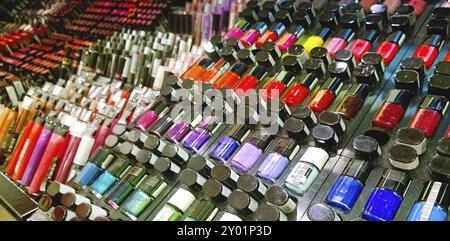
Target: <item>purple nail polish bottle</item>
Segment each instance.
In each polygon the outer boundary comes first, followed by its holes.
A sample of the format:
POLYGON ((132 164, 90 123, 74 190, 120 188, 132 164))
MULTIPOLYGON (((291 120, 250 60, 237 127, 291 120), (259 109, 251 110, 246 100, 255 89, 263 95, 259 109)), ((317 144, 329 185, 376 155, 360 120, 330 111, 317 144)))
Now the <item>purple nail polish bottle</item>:
MULTIPOLYGON (((165 136, 167 140, 171 142, 176 144, 180 143, 183 139, 189 132, 193 130, 193 128, 197 126, 202 120, 203 119, 201 115, 197 115, 190 118, 192 119, 189 120, 181 120, 179 121, 167 131, 165 136)), ((192 112, 193 114, 194 115, 196 113, 192 112)))
POLYGON ((52 135, 53 131, 52 131, 55 126, 54 121, 56 120, 49 120, 44 126, 44 128, 41 133, 31 156, 21 180, 21 184, 24 186, 29 186, 39 165, 39 163, 49 142, 52 135))
POLYGON ((205 119, 197 128, 190 132, 184 141, 184 147, 187 149, 196 153, 202 148, 205 143, 206 143, 222 124, 215 121, 215 118, 210 116, 205 119))
POLYGON ((157 120, 159 115, 168 109, 168 103, 165 101, 159 101, 161 102, 156 103, 148 110, 143 113, 138 119, 135 124, 135 128, 136 128, 142 131, 145 131, 157 120))
POLYGON ((273 136, 263 135, 260 131, 256 131, 253 135, 251 140, 243 144, 236 154, 235 154, 231 160, 231 164, 233 168, 241 173, 247 173, 255 165, 266 149, 269 145, 273 138, 273 136))
POLYGON ((286 138, 282 138, 278 143, 273 152, 267 156, 261 166, 259 167, 256 175, 260 178, 265 180, 271 183, 275 183, 275 182, 281 175, 288 166, 290 161, 299 149, 299 146, 295 140, 286 138))
POLYGON ((223 163, 227 161, 228 159, 234 152, 239 146, 246 137, 250 131, 249 126, 245 125, 236 125, 230 129, 226 135, 222 137, 212 151, 210 155, 211 158, 223 163))

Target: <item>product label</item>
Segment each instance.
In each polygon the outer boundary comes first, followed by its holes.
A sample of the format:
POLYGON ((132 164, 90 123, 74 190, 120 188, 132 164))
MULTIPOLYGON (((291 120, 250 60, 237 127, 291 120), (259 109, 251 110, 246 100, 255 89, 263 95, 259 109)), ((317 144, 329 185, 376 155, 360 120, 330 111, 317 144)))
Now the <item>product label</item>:
POLYGON ((423 207, 423 210, 421 215, 419 221, 428 221, 430 218, 434 205, 436 201, 442 184, 438 182, 435 182, 433 185, 429 195, 423 207))
POLYGON ((299 162, 294 168, 288 176, 286 180, 286 182, 287 182, 293 185, 299 186, 303 185, 311 174, 313 170, 313 168, 307 164, 305 163, 299 162))
POLYGON ((160 211, 154 218, 153 221, 166 221, 170 220, 172 216, 176 214, 175 211, 168 207, 164 206, 160 211))
POLYGON ((24 157, 26 151, 30 143, 30 139, 28 138, 25 142, 20 154, 16 165, 15 168, 14 172, 17 173, 19 168, 20 167, 24 157))

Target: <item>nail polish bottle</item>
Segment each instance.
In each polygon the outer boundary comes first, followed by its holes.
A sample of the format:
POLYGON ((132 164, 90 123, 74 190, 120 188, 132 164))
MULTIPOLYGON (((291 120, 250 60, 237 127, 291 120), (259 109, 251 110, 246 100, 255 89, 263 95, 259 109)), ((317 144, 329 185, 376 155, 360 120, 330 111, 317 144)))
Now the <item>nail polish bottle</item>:
POLYGON ((440 75, 435 74, 435 75, 430 76, 428 80, 428 94, 433 95, 443 96, 449 98, 450 98, 450 76, 440 75))
POLYGON ((302 103, 308 96, 311 90, 314 88, 318 81, 318 78, 313 74, 307 74, 303 79, 301 82, 294 84, 291 86, 283 97, 284 102, 290 107, 298 105, 302 103))
POLYGON ((198 203, 194 204, 192 211, 189 212, 185 218, 184 221, 212 221, 219 211, 219 210, 213 202, 203 199, 198 202, 198 203))
POLYGON ((435 155, 431 160, 429 166, 429 173, 433 181, 439 181, 445 183, 449 183, 450 179, 450 158, 446 156, 442 155, 435 155))
POLYGON ((299 150, 299 146, 296 140, 285 138, 283 138, 278 141, 277 145, 271 154, 269 154, 259 167, 256 174, 258 177, 264 179, 270 183, 274 183, 281 175, 285 170, 294 156, 299 150))
POLYGON ((143 178, 145 175, 145 169, 141 167, 134 166, 127 171, 124 175, 124 178, 117 183, 107 194, 105 200, 106 203, 115 209, 118 209, 119 207, 125 200, 133 191, 137 185, 143 178))
POLYGON ((343 172, 336 181, 327 196, 326 201, 328 205, 338 208, 343 211, 347 213, 351 211, 359 196, 362 191, 369 176, 371 172, 370 164, 366 161, 356 159, 352 159, 346 166, 343 172))
POLYGON ((311 134, 315 140, 316 146, 321 147, 327 150, 334 149, 336 148, 336 146, 339 142, 339 138, 336 132, 331 126, 323 125, 319 124, 313 128, 311 134))
POLYGON ((325 42, 327 40, 331 33, 331 29, 326 27, 324 27, 319 33, 318 35, 314 35, 309 37, 305 42, 303 45, 303 46, 309 55, 311 51, 311 50, 315 48, 316 47, 321 47, 325 42))
POLYGON ((130 163, 126 160, 122 159, 117 159, 92 183, 91 188, 91 192, 100 199, 114 184, 116 184, 119 179, 126 170, 130 167, 130 163))
POLYGON ((302 104, 297 106, 292 110, 291 116, 298 119, 302 120, 310 130, 314 127, 316 126, 318 120, 317 119, 316 114, 312 111, 308 105, 302 104))
POLYGON ((190 154, 185 150, 179 146, 178 145, 170 144, 171 143, 167 144, 163 147, 160 155, 168 158, 172 161, 181 166, 183 166, 187 163, 190 158, 190 154))
POLYGON ((289 137, 298 141, 302 141, 305 138, 310 134, 310 130, 302 120, 294 117, 290 117, 284 122, 284 126, 283 126, 287 133, 289 137))
POLYGON ((353 84, 352 86, 346 94, 343 99, 336 108, 336 112, 340 114, 344 119, 351 120, 355 118, 360 109, 363 105, 365 100, 370 93, 371 89, 369 85, 365 84, 353 84))
POLYGON ((202 119, 202 115, 197 115, 193 112, 192 111, 192 115, 189 121, 183 120, 181 120, 176 123, 166 132, 165 136, 167 140, 171 142, 176 144, 180 143, 187 134, 195 127, 200 123, 202 119))
POLYGON ((183 146, 187 149, 194 152, 198 152, 203 146, 217 130, 221 127, 222 123, 217 122, 214 117, 210 116, 211 117, 206 117, 198 126, 197 128, 190 132, 184 141, 183 146))
POLYGON ((341 135, 345 133, 346 129, 346 125, 343 119, 338 113, 326 110, 319 114, 318 119, 319 124, 324 125, 326 125, 332 127, 338 135, 341 135))
POLYGON ((108 216, 108 212, 104 209, 98 206, 90 204, 91 203, 82 203, 76 207, 75 212, 78 218, 82 220, 90 221, 94 221, 97 217, 106 217, 108 216))
POLYGON ((425 184, 418 199, 412 208, 408 216, 407 221, 446 221, 447 219, 450 197, 450 189, 447 184, 439 182, 434 182, 430 181, 425 183, 425 184))
POLYGON ((242 19, 234 25, 224 36, 224 39, 236 38, 238 39, 243 36, 246 31, 251 27, 251 23, 245 20, 246 19, 242 19))
POLYGON ((418 129, 424 132, 425 136, 429 138, 433 137, 434 134, 442 118, 445 114, 445 112, 448 106, 448 101, 443 97, 437 96, 433 96, 427 95, 423 100, 419 108, 416 112, 408 125, 409 128, 413 128, 418 129))
POLYGON ((176 192, 156 215, 153 219, 153 221, 176 221, 180 220, 182 216, 187 209, 192 205, 195 200, 195 196, 187 190, 180 188, 176 192))
MULTIPOLYGON (((384 75, 385 70, 385 66, 382 55, 370 52, 365 53, 361 59, 361 62, 362 66, 368 65, 372 65, 376 70, 378 78, 378 79, 382 79, 382 78, 384 75)), ((369 83, 367 83, 371 85, 373 84, 369 83)), ((356 67, 355 70, 357 69, 356 67)))
POLYGON ((259 48, 265 43, 271 41, 269 42, 274 42, 285 32, 286 28, 285 24, 281 23, 283 22, 278 22, 276 23, 275 23, 270 27, 268 31, 264 32, 260 38, 256 41, 255 45, 258 49, 259 48))
POLYGON ((263 94, 262 92, 262 96, 266 101, 274 99, 278 99, 281 96, 295 76, 294 72, 289 70, 287 71, 282 71, 279 73, 277 75, 265 88, 263 94))
POLYGON ((183 80, 196 80, 210 68, 216 62, 212 59, 208 58, 203 58, 194 64, 190 67, 182 74, 180 78, 183 80))
POLYGON ((267 190, 267 187, 256 177, 252 175, 248 174, 242 174, 244 175, 240 175, 237 181, 237 188, 238 188, 248 193, 254 198, 259 201, 263 200, 265 194, 267 190))
POLYGON ((76 213, 60 205, 54 208, 52 214, 52 219, 55 221, 67 221, 72 220, 72 218, 76 217, 76 213))
POLYGON ((437 63, 434 69, 434 74, 441 75, 445 75, 449 76, 450 74, 449 67, 450 69, 450 62, 445 60, 444 61, 437 63))
POLYGON ((392 129, 396 127, 400 121, 404 114, 412 97, 412 95, 409 91, 396 89, 392 89, 388 94, 385 101, 376 114, 372 122, 372 125, 381 128, 392 129))
POLYGON ((90 186, 92 182, 94 182, 97 178, 116 158, 110 151, 104 148, 100 148, 81 171, 76 177, 75 181, 83 187, 90 186))
POLYGON ((188 164, 188 168, 189 168, 199 173, 205 177, 210 178, 211 176, 211 169, 216 165, 208 159, 204 157, 197 155, 195 155, 191 157, 188 164))
POLYGON ((261 36, 263 34, 267 31, 268 27, 266 23, 262 22, 258 22, 240 38, 241 43, 245 46, 248 47, 252 46, 261 36))
POLYGON ((394 80, 396 89, 401 89, 408 90, 414 93, 418 91, 420 88, 420 79, 419 75, 416 71, 412 70, 400 70, 395 73, 394 80))
POLYGON ((324 64, 327 69, 332 62, 332 59, 328 51, 325 47, 317 47, 313 49, 312 49, 310 53, 311 59, 314 59, 321 60, 324 64))
POLYGON ((251 90, 255 88, 265 77, 267 73, 266 69, 262 66, 258 65, 250 71, 250 73, 244 76, 243 77, 234 88, 234 89, 236 93, 237 94, 242 96, 246 94, 251 90))
POLYGON ((286 188, 299 195, 302 195, 307 192, 310 187, 328 160, 329 156, 327 152, 319 148, 313 147, 309 147, 302 156, 297 164, 296 164, 287 177, 285 183, 286 188))
POLYGON ((232 88, 247 71, 249 67, 248 66, 248 65, 241 63, 237 63, 239 64, 234 65, 230 70, 225 73, 219 78, 217 80, 214 84, 214 88, 219 89, 223 88, 228 89, 232 88))
POLYGON ((308 208, 306 217, 308 221, 324 221, 328 222, 333 221, 342 221, 342 218, 332 209, 324 204, 320 203, 315 203, 308 208))
POLYGON ((249 134, 250 130, 249 126, 245 125, 237 125, 228 131, 227 135, 223 136, 219 141, 212 151, 210 155, 211 158, 223 163, 227 161, 229 157, 233 154, 247 136, 249 134))
POLYGON ((339 78, 332 78, 327 80, 311 99, 308 103, 308 106, 315 112, 319 113, 329 108, 335 98, 339 93, 342 88, 343 84, 342 80, 339 78))
POLYGON ((298 40, 299 37, 303 35, 305 31, 303 27, 299 25, 292 25, 288 30, 288 31, 281 36, 276 42, 276 44, 278 47, 280 51, 285 52, 298 40))
POLYGON ((372 49, 373 43, 377 40, 378 36, 378 32, 374 30, 370 30, 368 31, 363 33, 363 35, 354 41, 352 43, 348 49, 352 52, 357 62, 359 62, 364 54, 368 52, 372 49))
POLYGON ((374 221, 392 221, 394 218, 403 200, 405 194, 408 188, 410 183, 410 179, 405 173, 398 171, 390 169, 386 169, 383 174, 376 187, 372 192, 369 197, 365 205, 364 209, 362 213, 362 217, 367 220, 374 221))
POLYGON ((145 132, 158 118, 160 114, 161 114, 168 110, 169 103, 165 101, 162 101, 155 103, 152 107, 143 113, 137 120, 134 126, 138 129, 145 132))
POLYGON ((419 75, 419 80, 422 81, 425 77, 426 70, 425 69, 425 65, 423 59, 415 57, 409 57, 411 58, 406 58, 401 61, 400 66, 401 70, 411 70, 417 72, 419 75))
POLYGON ((418 155, 421 155, 425 153, 427 144, 427 139, 422 131, 418 129, 410 128, 408 128, 404 127, 406 128, 401 128, 397 131, 396 136, 396 143, 399 144, 412 147, 416 151, 418 155))
POLYGON ((331 38, 325 46, 329 53, 331 58, 333 58, 336 52, 343 49, 347 46, 348 42, 352 41, 355 35, 352 29, 342 29, 334 36, 336 37, 331 38))
POLYGON ((399 31, 395 31, 388 35, 383 42, 380 43, 377 47, 375 53, 380 54, 383 58, 384 63, 387 65, 392 61, 397 54, 400 48, 403 44, 406 39, 406 35, 403 32, 399 31))
POLYGON ((286 214, 285 214, 277 208, 268 204, 264 203, 260 204, 255 212, 255 219, 258 221, 288 221, 286 214))
POLYGON ((156 199, 167 186, 167 184, 162 177, 154 176, 146 176, 138 185, 131 195, 130 194, 120 208, 122 212, 133 220, 136 220, 149 205, 152 202, 156 199))
POLYGON ((422 44, 417 47, 413 54, 413 57, 418 57, 423 59, 425 64, 425 66, 428 70, 431 67, 434 61, 437 57, 441 48, 444 43, 444 41, 441 35, 430 35, 432 36, 427 36, 427 37, 422 43, 422 44))
POLYGON ((259 203, 248 194, 240 190, 236 190, 231 193, 231 194, 229 198, 229 202, 230 206, 234 208, 239 212, 245 215, 249 215, 254 213, 257 209, 259 203))
POLYGON ((284 214, 287 214, 291 213, 296 210, 297 206, 297 205, 293 199, 285 189, 281 187, 277 186, 271 186, 266 192, 265 196, 268 204, 276 207, 281 210, 284 214))
POLYGON ((391 147, 389 151, 389 160, 392 166, 398 169, 403 170, 411 171, 417 168, 419 164, 419 160, 418 155, 414 148, 413 148, 409 146, 398 144, 396 144, 391 147))

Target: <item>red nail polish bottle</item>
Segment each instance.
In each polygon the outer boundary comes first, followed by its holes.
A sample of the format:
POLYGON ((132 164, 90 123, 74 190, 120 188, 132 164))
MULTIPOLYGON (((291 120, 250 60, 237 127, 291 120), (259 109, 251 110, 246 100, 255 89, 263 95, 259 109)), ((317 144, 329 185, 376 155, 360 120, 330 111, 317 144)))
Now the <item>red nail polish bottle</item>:
POLYGON ((413 7, 414 8, 414 12, 415 16, 419 16, 422 15, 422 14, 425 9, 427 5, 426 1, 422 0, 412 0, 408 2, 408 5, 413 7))
POLYGON ((372 49, 373 44, 376 40, 378 37, 378 32, 374 30, 371 30, 367 32, 364 32, 362 36, 354 41, 352 43, 349 48, 349 49, 353 54, 357 62, 359 62, 363 55, 372 49))
POLYGON ((265 90, 262 95, 265 100, 269 100, 279 98, 283 93, 286 89, 287 87, 294 78, 295 77, 294 72, 288 71, 282 71, 277 75, 273 81, 269 83, 265 89, 265 90))
POLYGON ((354 84, 346 94, 344 98, 340 103, 336 109, 336 112, 340 114, 344 119, 351 120, 355 117, 360 109, 363 105, 365 100, 369 94, 371 90, 369 85, 365 84, 354 84))
POLYGON ((307 75, 306 76, 300 83, 292 85, 286 93, 283 98, 284 102, 290 107, 295 106, 300 104, 306 99, 310 92, 315 86, 317 84, 318 80, 317 76, 311 73, 307 75))
POLYGON ((421 45, 417 47, 413 54, 413 57, 418 57, 423 59, 425 64, 425 66, 427 69, 431 67, 434 61, 438 55, 441 48, 444 43, 443 39, 441 35, 431 35, 426 38, 421 45))
POLYGON ((248 91, 255 88, 258 84, 265 76, 267 72, 266 71, 264 67, 257 65, 250 73, 250 74, 244 76, 239 82, 234 89, 237 94, 242 96, 248 93, 248 91))
POLYGON ((445 97, 437 96, 426 96, 422 102, 419 108, 411 120, 408 126, 409 128, 413 128, 421 130, 427 138, 432 138, 440 122, 443 115, 444 115, 448 105, 448 101, 445 97))
POLYGON ((240 77, 246 73, 248 69, 248 65, 241 63, 237 63, 239 64, 234 65, 232 69, 224 74, 218 79, 214 85, 214 88, 218 89, 223 88, 229 89, 234 87, 235 84, 239 81, 240 77))
POLYGON ((386 65, 390 63, 394 58, 398 52, 400 47, 401 47, 404 42, 406 38, 406 36, 403 32, 399 31, 395 31, 387 36, 385 40, 381 43, 378 46, 375 52, 383 57, 383 60, 386 65))
POLYGON ((312 98, 309 102, 308 105, 314 112, 320 113, 325 110, 328 109, 343 86, 343 83, 341 79, 336 77, 334 78, 328 79, 318 91, 312 98))
POLYGON ((397 126, 405 112, 412 97, 412 93, 406 90, 392 89, 388 94, 385 101, 376 114, 372 122, 372 125, 378 127, 389 129, 393 129, 397 126))
POLYGON ((342 29, 337 33, 335 37, 331 38, 325 47, 328 51, 330 55, 331 58, 333 58, 335 53, 340 50, 344 49, 347 45, 353 38, 354 37, 354 33, 352 29, 342 29))
POLYGON ((450 125, 446 132, 444 136, 446 138, 450 138, 450 125))
POLYGON ((269 42, 274 42, 285 32, 286 28, 284 24, 280 22, 279 23, 275 23, 271 26, 269 30, 264 33, 256 42, 255 44, 257 48, 259 48, 265 43, 271 41, 269 42))
POLYGON ((443 60, 443 61, 450 62, 450 51, 448 51, 446 55, 443 60))
POLYGON ((268 27, 266 23, 262 22, 258 22, 240 38, 241 43, 245 46, 248 47, 252 46, 261 36, 263 34, 267 31, 268 27))

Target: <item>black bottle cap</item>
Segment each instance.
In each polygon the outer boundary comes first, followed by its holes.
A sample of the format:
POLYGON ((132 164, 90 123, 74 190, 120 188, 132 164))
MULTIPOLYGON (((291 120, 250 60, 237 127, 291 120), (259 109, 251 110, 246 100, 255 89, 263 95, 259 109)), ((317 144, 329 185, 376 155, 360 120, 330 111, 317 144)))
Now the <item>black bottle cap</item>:
POLYGON ((258 178, 253 175, 247 174, 243 174, 238 178, 237 185, 238 188, 248 193, 256 199, 261 201, 264 197, 266 190, 266 188, 263 183, 260 182, 258 178))
POLYGON ((274 152, 276 152, 288 158, 290 158, 291 154, 296 150, 298 146, 297 141, 293 139, 283 138, 281 139, 280 139, 273 151, 274 152))
MULTIPOLYGON (((239 39, 235 38, 230 38, 225 41, 225 45, 224 48, 229 47, 230 47, 237 52, 238 51, 242 49, 245 49, 244 45, 243 45, 239 39)), ((223 52, 222 50, 221 52, 223 52)))
MULTIPOLYGON (((262 9, 266 9, 271 11, 274 15, 280 10, 278 4, 277 5, 276 1, 270 0, 266 1, 265 0, 263 4, 262 5, 262 9)), ((248 7, 248 4, 247 5, 248 7)))
POLYGON ((431 16, 434 18, 448 18, 449 15, 450 17, 450 9, 445 7, 437 7, 432 10, 431 16))
POLYGON ((450 183, 450 157, 445 156, 441 155, 435 155, 431 160, 429 166, 430 171, 430 175, 434 181, 438 181, 446 183, 450 183))
POLYGON ((248 134, 250 131, 250 126, 246 125, 235 125, 227 132, 227 136, 231 137, 240 143, 241 143, 248 134))
POLYGON ((344 14, 341 19, 341 23, 342 27, 346 28, 351 29, 356 32, 357 31, 360 29, 360 24, 359 20, 355 14, 351 14, 347 13, 348 14, 344 14))
POLYGON ((181 170, 179 166, 169 160, 168 158, 164 157, 159 157, 155 162, 154 166, 153 164, 154 169, 165 175, 173 177, 177 175, 178 175, 181 170))
POLYGON ((409 18, 405 16, 398 16, 394 15, 394 16, 390 18, 390 25, 392 30, 395 31, 403 31, 401 32, 406 33, 410 30, 411 26, 411 23, 409 18))
POLYGON ((255 57, 258 64, 262 66, 267 69, 269 69, 275 66, 275 62, 272 56, 268 52, 264 51, 261 51, 257 53, 255 57))
POLYGON ((274 60, 276 60, 280 58, 281 56, 281 52, 278 47, 277 44, 271 41, 265 43, 261 46, 261 50, 269 53, 274 60))
POLYGON ((296 24, 300 25, 304 28, 307 29, 311 27, 312 21, 310 17, 310 16, 307 11, 303 10, 300 10, 295 13, 294 13, 292 17, 293 17, 293 22, 296 24))
POLYGON ((306 124, 309 129, 312 129, 317 123, 317 119, 316 115, 311 109, 308 105, 302 104, 295 107, 292 112, 292 117, 300 119, 306 124))
POLYGON ((124 159, 117 159, 105 170, 108 172, 116 176, 116 177, 120 177, 122 174, 130 165, 129 161, 128 161, 124 159))
POLYGON ((429 181, 425 183, 420 195, 419 194, 418 202, 428 202, 436 204, 443 208, 444 210, 448 210, 450 206, 450 189, 449 185, 444 183, 438 182, 429 181))
POLYGON ((450 62, 446 61, 442 61, 437 64, 436 65, 434 68, 434 74, 439 74, 443 75, 450 76, 450 62))
POLYGON ((286 1, 283 1, 279 3, 279 7, 281 11, 283 10, 287 11, 291 14, 295 13, 297 10, 294 5, 293 1, 289 0, 284 0, 286 1))
POLYGON ((358 15, 362 15, 363 18, 364 16, 364 11, 360 3, 356 2, 351 2, 347 4, 344 9, 345 12, 354 14, 360 16, 358 15))
POLYGON ((302 65, 297 57, 298 56, 289 55, 287 56, 286 56, 282 59, 281 63, 286 71, 289 71, 295 73, 293 74, 297 74, 300 73, 302 69, 302 65))
POLYGON ((450 98, 450 76, 440 75, 436 74, 429 77, 429 80, 428 85, 429 83, 428 92, 429 94, 443 96, 449 98, 450 98))
POLYGON ((240 212, 244 214, 250 214, 256 211, 257 207, 257 202, 246 193, 240 190, 235 190, 230 194, 229 199, 229 204, 234 208, 240 212))
POLYGON ((119 143, 119 138, 115 135, 109 135, 105 140, 104 145, 109 148, 115 148, 119 143))
POLYGON ((338 3, 334 2, 330 2, 324 9, 325 12, 329 12, 334 14, 339 22, 339 21, 342 16, 342 11, 341 7, 338 3))
POLYGON ((251 71, 250 75, 254 77, 258 80, 262 80, 262 79, 266 74, 267 72, 265 68, 261 66, 257 66, 251 71))
POLYGON ((237 59, 236 51, 239 51, 232 48, 234 47, 228 46, 227 46, 223 48, 219 51, 219 54, 225 61, 232 62, 236 61, 237 59))
POLYGON ((353 84, 346 94, 347 95, 357 96, 363 100, 363 101, 367 98, 371 91, 370 85, 358 83, 357 84, 353 84))
POLYGON ((401 69, 410 70, 416 71, 419 75, 420 80, 423 80, 425 77, 425 66, 424 62, 422 58, 414 57, 410 57, 412 58, 407 58, 403 60, 402 61, 400 64, 401 69))
POLYGON ((169 115, 165 115, 160 118, 153 124, 152 125, 148 131, 151 133, 155 134, 158 136, 162 136, 165 132, 169 130, 169 129, 174 123, 169 115))
POLYGON ((340 62, 344 62, 348 64, 349 68, 351 71, 355 68, 356 64, 356 62, 354 58, 353 52, 351 52, 350 50, 342 49, 344 50, 340 50, 334 54, 334 60, 340 62))
POLYGON ((251 65, 255 64, 256 61, 255 58, 254 54, 251 51, 247 49, 242 49, 237 52, 237 57, 239 60, 241 62, 245 64, 250 66, 251 65))
POLYGON ((188 164, 188 168, 192 169, 198 172, 204 176, 208 178, 211 177, 211 170, 214 166, 214 164, 206 158, 199 155, 196 155, 191 157, 188 164))
POLYGON ((230 168, 223 164, 217 164, 211 171, 211 177, 221 182, 225 185, 231 188, 235 188, 239 176, 232 170, 230 168))
POLYGON ((343 134, 345 131, 346 127, 345 123, 342 118, 338 113, 333 112, 326 110, 328 111, 323 111, 319 116, 319 123, 323 125, 326 125, 331 127, 339 134, 343 134))
POLYGON ((188 152, 176 145, 168 143, 168 144, 165 145, 161 152, 162 156, 169 158, 172 161, 176 163, 181 166, 188 162, 190 156, 188 152))
POLYGON ((288 203, 291 198, 290 197, 288 193, 284 188, 277 186, 272 186, 266 191, 265 198, 266 196, 266 201, 276 206, 282 206, 287 203, 288 203))
POLYGON ((397 131, 396 136, 396 141, 402 144, 410 145, 414 146, 419 145, 425 142, 426 138, 423 132, 417 129, 413 128, 401 128, 397 131))
POLYGON ((326 149, 334 149, 339 141, 338 137, 335 131, 332 127, 325 125, 316 125, 312 130, 312 135, 315 141, 316 145, 320 147, 324 147, 326 149))
POLYGON ((413 7, 409 5, 404 5, 406 4, 399 6, 395 11, 394 15, 397 15, 406 16, 410 18, 413 17, 415 17, 414 13, 415 11, 414 7, 413 7))
POLYGON ((126 130, 127 130, 126 125, 120 124, 116 124, 112 130, 112 134, 120 136, 124 134, 125 134, 126 130))
POLYGON ((307 215, 308 219, 312 221, 340 221, 341 219, 335 211, 329 207, 324 204, 320 203, 317 203, 312 205, 308 208, 307 215))
POLYGON ((427 23, 426 28, 427 26, 427 35, 436 34, 443 36, 445 39, 448 35, 449 31, 449 21, 446 19, 432 19, 427 23))
POLYGON ((419 164, 418 154, 417 151, 413 147, 405 145, 399 144, 394 144, 390 149, 388 153, 389 158, 391 165, 399 169, 406 170, 413 170, 417 168, 419 164))
POLYGON ((427 109, 435 111, 441 114, 442 115, 444 115, 448 105, 448 101, 447 98, 440 96, 434 96, 428 95, 426 96, 425 96, 421 103, 419 108, 422 109, 427 109))
POLYGON ((135 147, 132 143, 128 142, 124 142, 120 144, 119 148, 119 152, 124 155, 130 157, 131 157, 132 151, 133 153, 133 148, 135 147))
POLYGON ((298 11, 306 11, 311 19, 315 19, 316 17, 316 13, 314 8, 310 2, 306 1, 301 1, 297 6, 298 11))
POLYGON ((152 165, 155 164, 150 162, 154 157, 154 154, 148 150, 142 149, 144 150, 139 150, 136 154, 136 161, 140 162, 141 163, 152 165))
POLYGON ((384 76, 385 68, 383 58, 380 54, 368 52, 369 53, 364 54, 361 59, 361 63, 364 65, 370 65, 374 66, 380 79, 384 76))
POLYGON ((342 174, 343 175, 353 177, 357 179, 358 179, 364 186, 372 170, 370 163, 364 160, 352 159, 346 166, 342 174))
POLYGON ((255 219, 258 221, 280 221, 284 219, 285 217, 285 215, 281 213, 279 209, 273 206, 264 203, 260 205, 259 205, 256 211, 255 212, 255 219))
POLYGON ((207 181, 206 180, 203 176, 202 178, 199 173, 194 170, 187 168, 182 171, 179 176, 179 181, 189 187, 197 191, 201 191, 202 189, 203 184, 207 181))
POLYGON ((252 24, 257 22, 258 20, 258 16, 255 10, 256 9, 246 8, 245 10, 240 13, 240 17, 244 19, 252 24))
POLYGON ((205 183, 202 188, 202 192, 204 193, 216 202, 221 203, 226 202, 228 198, 227 194, 229 195, 230 193, 224 193, 224 189, 229 192, 230 192, 230 190, 222 185, 220 182, 214 179, 208 179, 205 183))
POLYGON ((408 90, 414 92, 418 91, 420 88, 419 74, 416 71, 412 70, 401 70, 397 72, 396 73, 394 77, 395 87, 395 88, 408 90))
POLYGON ((359 83, 363 83, 373 87, 377 85, 380 80, 378 74, 375 67, 371 65, 361 65, 356 67, 353 71, 353 75, 354 75, 357 82, 359 83))
POLYGON ((368 161, 376 159, 381 153, 381 150, 379 145, 376 139, 372 137, 363 135, 359 135, 353 139, 352 144, 353 149, 355 152, 355 156, 360 159, 366 160, 368 161))
POLYGON ((251 0, 250 2, 249 0, 246 6, 246 8, 252 9, 256 11, 260 10, 261 8, 259 2, 260 1, 255 0, 251 0))
POLYGON ((287 119, 284 123, 284 128, 287 132, 289 137, 294 139, 298 141, 302 140, 309 135, 310 132, 308 128, 304 122, 300 119, 294 118, 292 117, 287 119))
POLYGON ((381 33, 384 29, 383 19, 382 15, 376 14, 370 14, 366 16, 365 21, 365 25, 367 30, 373 30, 379 33, 381 33))
POLYGON ((439 51, 444 43, 444 38, 442 36, 437 34, 434 34, 430 36, 427 36, 424 40, 422 44, 425 45, 435 47, 439 51))
POLYGON ((265 24, 269 25, 274 22, 275 18, 273 14, 270 10, 264 9, 260 11, 259 10, 258 15, 259 21, 262 22, 267 23, 265 24))
POLYGON ((148 135, 143 144, 144 148, 149 149, 147 150, 155 151, 158 147, 160 144, 160 138, 154 135, 148 135))
POLYGON ((448 156, 450 156, 450 138, 448 137, 446 138, 444 138, 440 139, 436 147, 437 153, 441 155, 448 156))
POLYGON ((283 23, 286 27, 291 25, 293 21, 292 16, 288 11, 284 10, 280 10, 277 14, 276 12, 275 19, 278 23, 279 22, 283 23))
POLYGON ((319 16, 318 20, 322 27, 326 27, 331 29, 335 29, 338 25, 338 22, 337 17, 334 13, 328 12, 324 12, 319 16))
POLYGON ((296 44, 292 45, 288 50, 288 54, 290 55, 297 56, 302 56, 305 52, 305 50, 303 46, 301 45, 296 44))
POLYGON ((329 65, 328 70, 330 77, 333 77, 338 78, 345 82, 347 82, 351 77, 350 69, 348 64, 346 62, 334 61, 329 65))
POLYGON ((386 169, 383 174, 377 185, 377 187, 385 188, 393 191, 400 195, 402 197, 403 197, 407 190, 409 186, 410 180, 410 178, 403 172, 391 169, 386 169))
POLYGON ((312 59, 309 59, 305 62, 304 67, 307 73, 313 74, 319 78, 319 79, 323 77, 325 74, 326 68, 324 62, 320 59, 316 59, 310 58, 312 59))
POLYGON ((410 91, 398 89, 391 89, 386 98, 386 102, 395 103, 400 105, 406 110, 408 106, 411 99, 412 99, 412 95, 410 91))
POLYGON ((312 59, 319 59, 323 61, 325 65, 325 66, 329 66, 331 62, 331 58, 329 54, 327 49, 324 47, 315 47, 310 51, 310 55, 312 59))
POLYGON ((216 49, 222 49, 224 47, 223 42, 223 37, 220 35, 215 35, 211 37, 210 42, 216 49))

